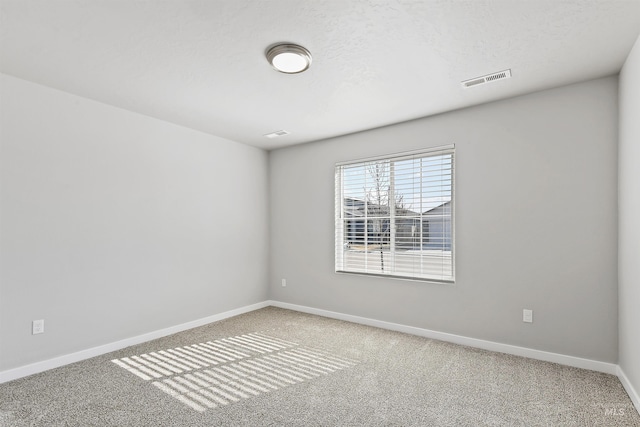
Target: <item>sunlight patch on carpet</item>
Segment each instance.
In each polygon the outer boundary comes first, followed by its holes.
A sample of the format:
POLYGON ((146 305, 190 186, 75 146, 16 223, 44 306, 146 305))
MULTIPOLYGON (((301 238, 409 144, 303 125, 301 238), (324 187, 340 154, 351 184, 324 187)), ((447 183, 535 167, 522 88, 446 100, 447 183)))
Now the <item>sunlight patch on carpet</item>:
POLYGON ((199 412, 226 405, 306 381, 312 380, 356 365, 358 361, 332 355, 325 351, 308 347, 259 333, 248 334, 195 344, 112 360, 117 365, 153 385, 182 403, 199 412))

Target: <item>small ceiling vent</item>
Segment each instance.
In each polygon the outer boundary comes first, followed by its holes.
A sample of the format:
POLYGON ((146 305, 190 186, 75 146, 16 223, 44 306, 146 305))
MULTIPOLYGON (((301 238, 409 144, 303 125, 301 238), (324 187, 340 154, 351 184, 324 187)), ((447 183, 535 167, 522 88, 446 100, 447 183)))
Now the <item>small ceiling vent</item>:
POLYGON ((511 69, 506 70, 502 71, 483 76, 464 81, 460 82, 465 89, 466 88, 496 81, 512 77, 511 76, 511 69))
POLYGON ((264 136, 271 139, 272 138, 274 138, 290 134, 290 132, 284 130, 280 130, 267 134, 264 135, 264 136))

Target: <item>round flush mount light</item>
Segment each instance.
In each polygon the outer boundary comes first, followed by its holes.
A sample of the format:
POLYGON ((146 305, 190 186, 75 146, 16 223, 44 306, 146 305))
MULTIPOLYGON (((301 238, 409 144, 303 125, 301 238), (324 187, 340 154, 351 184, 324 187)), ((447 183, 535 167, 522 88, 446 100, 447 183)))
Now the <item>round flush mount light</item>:
POLYGON ((277 44, 267 50, 266 55, 269 62, 277 71, 289 74, 293 74, 302 72, 309 68, 312 60, 311 54, 308 50, 301 46, 293 44, 277 44))

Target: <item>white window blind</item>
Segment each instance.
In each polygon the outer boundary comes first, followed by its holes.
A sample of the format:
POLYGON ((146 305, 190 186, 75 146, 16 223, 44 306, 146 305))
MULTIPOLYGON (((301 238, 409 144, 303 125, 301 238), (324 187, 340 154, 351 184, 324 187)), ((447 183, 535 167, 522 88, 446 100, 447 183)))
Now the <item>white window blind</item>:
POLYGON ((410 279, 449 282, 454 282, 454 145, 431 149, 335 164, 335 270, 339 272, 389 276, 410 279))

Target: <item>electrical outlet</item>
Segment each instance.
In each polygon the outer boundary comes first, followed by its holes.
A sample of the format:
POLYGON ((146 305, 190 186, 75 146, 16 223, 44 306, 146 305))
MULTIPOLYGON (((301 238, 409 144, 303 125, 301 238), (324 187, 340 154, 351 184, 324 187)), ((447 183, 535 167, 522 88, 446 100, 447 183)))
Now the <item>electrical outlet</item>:
POLYGON ((534 322, 533 321, 533 310, 527 309, 523 309, 523 322, 530 323, 534 322))
POLYGON ((286 281, 286 279, 282 279, 282 287, 286 287, 287 286, 286 281))
POLYGON ((44 332, 44 320, 42 319, 40 320, 34 320, 32 323, 32 335, 45 333, 44 332))

